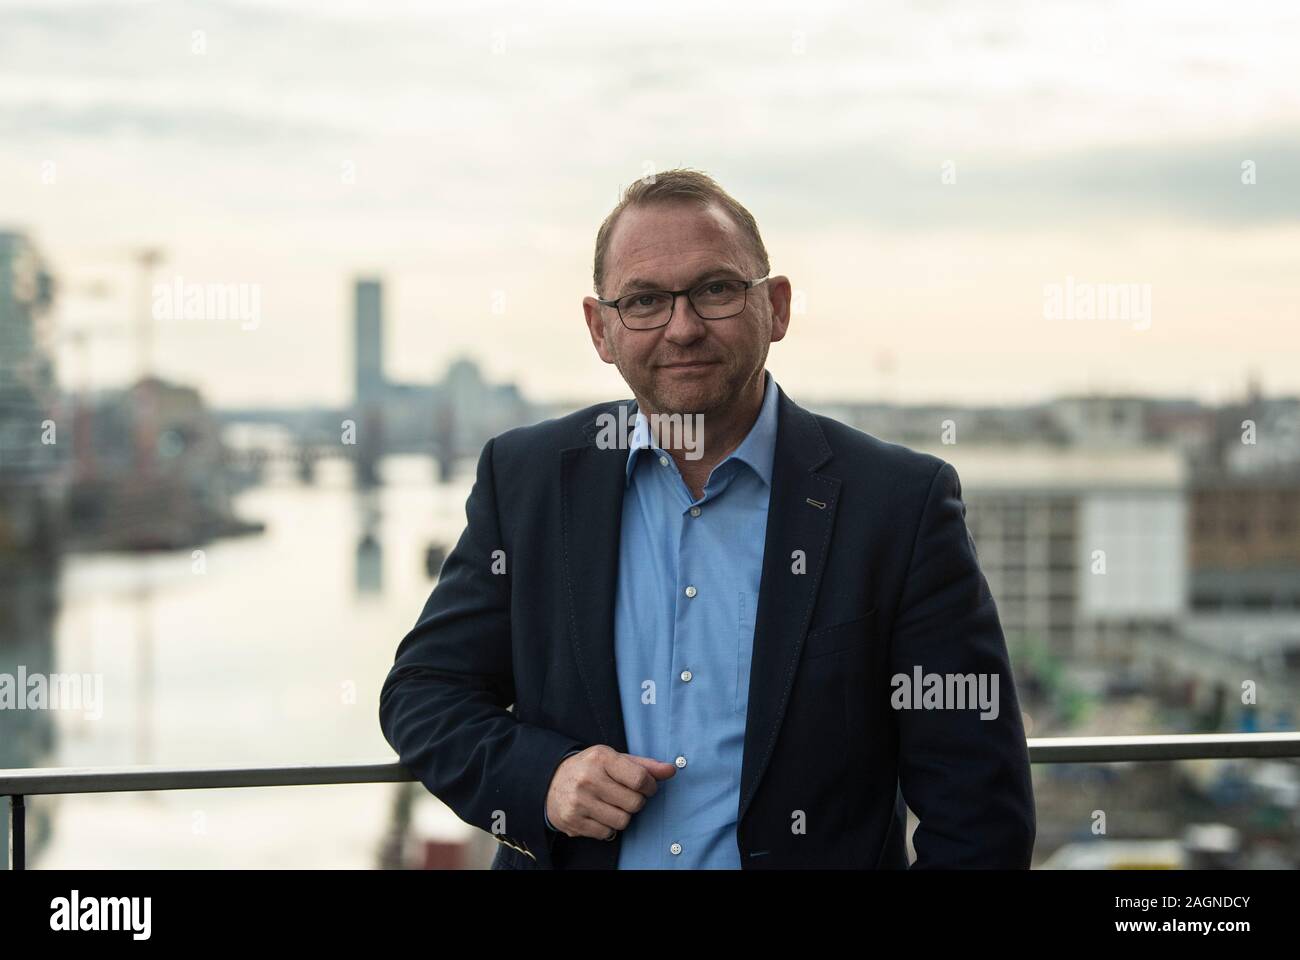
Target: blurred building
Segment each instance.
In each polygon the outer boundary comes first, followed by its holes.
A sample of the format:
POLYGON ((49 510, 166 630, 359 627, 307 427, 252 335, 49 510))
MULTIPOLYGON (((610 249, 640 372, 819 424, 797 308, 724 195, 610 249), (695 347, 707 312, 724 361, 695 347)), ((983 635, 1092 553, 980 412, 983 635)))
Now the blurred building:
POLYGON ((1172 637, 1187 605, 1186 468, 1178 451, 1155 447, 1062 447, 1024 444, 1013 446, 960 443, 926 450, 951 462, 960 476, 968 526, 1009 640, 1020 639, 1045 643, 1054 653, 1077 659, 1126 659, 1144 639, 1172 637))
POLYGON ((1195 474, 1191 491, 1192 513, 1190 526, 1191 612, 1184 631, 1201 656, 1235 661, 1251 668, 1238 671, 1238 678, 1254 679, 1260 685, 1276 684, 1276 689, 1262 691, 1258 702, 1266 707, 1263 718, 1251 721, 1267 728, 1293 728, 1296 711, 1295 692, 1300 674, 1300 467, 1287 466, 1244 471, 1208 468, 1195 474))
POLYGON ((361 279, 355 283, 354 301, 355 395, 359 404, 364 405, 382 400, 385 384, 383 365, 384 348, 382 298, 382 282, 375 279, 361 279))
POLYGON ((1191 551, 1191 567, 1200 576, 1193 597, 1194 605, 1212 607, 1233 603, 1252 608, 1286 607, 1300 609, 1300 469, 1287 468, 1248 473, 1202 472, 1194 476, 1192 492, 1193 516, 1191 551), (1222 581, 1222 589, 1216 589, 1213 582, 1216 578, 1222 581))
POLYGON ((13 232, 0 232, 0 386, 7 389, 19 384, 35 391, 48 391, 53 388, 52 332, 46 321, 54 297, 54 280, 36 248, 25 234, 13 232))
POLYGON ((238 521, 232 512, 233 480, 226 466, 226 452, 220 438, 220 426, 195 388, 150 377, 124 390, 105 391, 82 400, 74 479, 69 496, 67 536, 72 547, 86 549, 181 549, 223 536, 261 530, 261 524, 238 521))
POLYGON ((57 422, 53 342, 50 315, 55 289, 54 277, 28 236, 17 232, 0 232, 0 560, 7 552, 51 548, 61 492, 56 482, 62 460, 59 429, 70 431, 70 425, 57 422))
POLYGON ((1148 441, 1146 413, 1148 402, 1145 398, 1129 396, 1092 395, 1060 398, 1051 403, 1052 419, 1060 428, 1067 443, 1082 446, 1136 446, 1148 441))
MULTIPOLYGON (((0 672, 14 677, 20 666, 33 674, 50 674, 55 664, 54 627, 58 609, 58 530, 65 474, 63 453, 70 446, 71 426, 62 422, 57 408, 50 315, 55 295, 54 277, 29 237, 19 232, 0 232, 0 672)), ((0 728, 0 769, 47 765, 57 738, 51 710, 6 710, 0 728)), ((49 813, 34 809, 29 820, 29 848, 35 855, 48 841, 49 813)), ((0 815, 0 842, 8 846, 7 817, 0 815)))
POLYGON ((452 362, 442 380, 428 383, 400 383, 386 376, 383 361, 384 337, 383 291, 380 279, 357 279, 354 300, 354 406, 359 428, 378 438, 375 454, 394 452, 430 452, 447 462, 477 454, 487 440, 503 431, 536 421, 540 414, 512 383, 494 384, 486 381, 474 360, 462 357, 452 362))

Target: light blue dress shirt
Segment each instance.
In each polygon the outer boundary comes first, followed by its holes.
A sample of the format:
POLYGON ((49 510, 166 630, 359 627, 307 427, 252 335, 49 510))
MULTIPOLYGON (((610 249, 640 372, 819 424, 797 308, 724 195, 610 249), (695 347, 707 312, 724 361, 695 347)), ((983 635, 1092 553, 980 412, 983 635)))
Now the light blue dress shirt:
POLYGON ((700 499, 694 499, 671 456, 656 446, 645 415, 638 412, 627 461, 615 614, 615 645, 618 685, 629 753, 675 763, 677 771, 633 818, 621 840, 619 868, 740 869, 736 832, 752 651, 777 430, 777 392, 771 373, 764 371, 764 398, 756 422, 740 445, 712 470, 700 499))

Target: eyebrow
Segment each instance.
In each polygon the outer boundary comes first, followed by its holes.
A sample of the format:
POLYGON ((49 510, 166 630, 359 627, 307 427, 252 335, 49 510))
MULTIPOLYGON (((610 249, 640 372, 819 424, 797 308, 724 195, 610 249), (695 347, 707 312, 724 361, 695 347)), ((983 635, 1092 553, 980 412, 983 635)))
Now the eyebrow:
MULTIPOLYGON (((741 278, 740 272, 732 268, 726 267, 714 267, 699 274, 689 283, 686 289, 692 289, 697 285, 709 278, 724 275, 729 275, 737 278, 741 278)), ((663 290, 667 289, 663 284, 640 278, 633 278, 623 287, 623 291, 619 297, 638 290, 663 290)))

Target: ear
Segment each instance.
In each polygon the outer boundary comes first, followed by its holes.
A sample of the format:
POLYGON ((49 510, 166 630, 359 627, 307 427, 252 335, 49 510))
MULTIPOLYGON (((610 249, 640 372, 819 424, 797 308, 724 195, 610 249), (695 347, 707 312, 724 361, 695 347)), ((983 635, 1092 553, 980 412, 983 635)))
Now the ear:
POLYGON ((588 296, 583 298, 583 310, 591 341, 601 359, 608 364, 614 364, 615 360, 607 336, 605 308, 600 305, 596 298, 588 296))
POLYGON ((769 299, 772 319, 772 328, 771 341, 775 342, 783 339, 787 332, 791 316, 792 287, 787 277, 783 276, 777 276, 769 279, 763 286, 767 288, 766 292, 769 299))

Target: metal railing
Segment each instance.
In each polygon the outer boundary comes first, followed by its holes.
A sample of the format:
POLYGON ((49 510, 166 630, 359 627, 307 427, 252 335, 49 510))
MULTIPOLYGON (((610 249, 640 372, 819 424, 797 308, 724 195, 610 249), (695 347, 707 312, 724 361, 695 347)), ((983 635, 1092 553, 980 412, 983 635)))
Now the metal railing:
MULTIPOLYGON (((9 865, 16 870, 25 870, 25 797, 66 794, 171 790, 409 782, 415 778, 398 762, 368 762, 336 765, 294 765, 263 767, 99 768, 37 768, 0 770, 0 797, 9 797, 9 865)), ((1300 731, 1279 733, 1033 738, 1027 740, 1031 763, 1094 763, 1212 759, 1300 757, 1300 731)))

